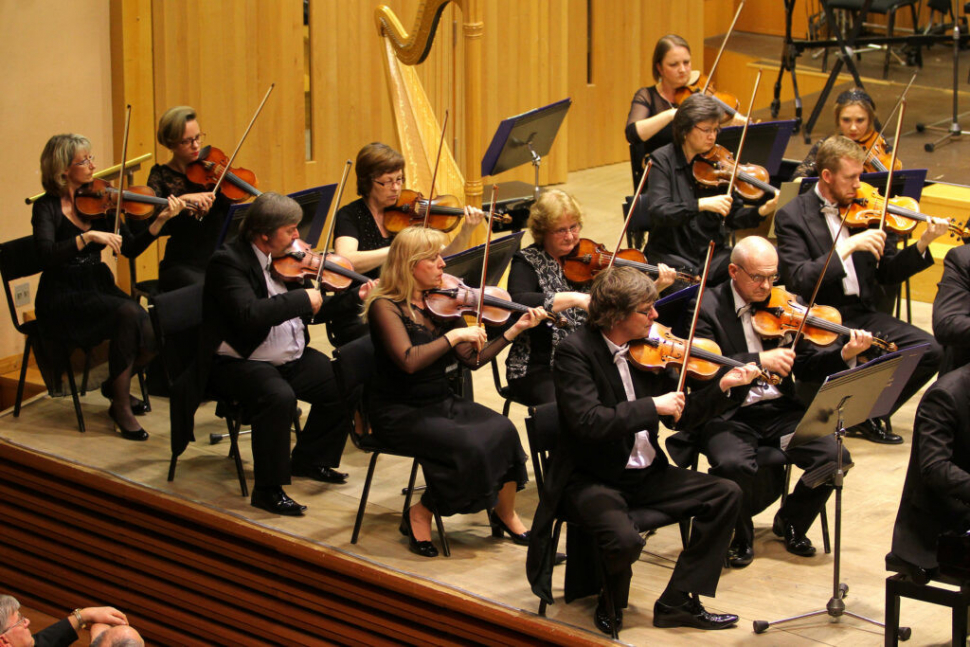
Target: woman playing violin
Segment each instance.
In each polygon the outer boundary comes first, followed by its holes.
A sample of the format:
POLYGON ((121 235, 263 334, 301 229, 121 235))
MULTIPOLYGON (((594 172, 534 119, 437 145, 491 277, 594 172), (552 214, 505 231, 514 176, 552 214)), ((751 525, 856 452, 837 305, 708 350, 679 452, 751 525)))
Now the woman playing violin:
MULTIPOLYGON (((632 149, 631 158, 634 162, 634 185, 638 186, 644 158, 655 150, 674 141, 672 124, 678 105, 678 91, 696 82, 698 75, 692 71, 690 46, 683 37, 673 34, 668 34, 658 40, 653 53, 651 69, 656 85, 639 89, 633 97, 625 130, 626 138, 632 149)), ((725 123, 731 125, 743 125, 744 117, 736 114, 733 118, 727 115, 722 117, 725 123)))
POLYGON ((216 198, 202 186, 192 182, 185 174, 189 165, 198 160, 205 136, 200 127, 195 110, 187 105, 169 108, 160 118, 156 135, 158 143, 171 151, 171 157, 167 163, 154 165, 149 174, 148 184, 159 197, 179 196, 189 207, 168 222, 161 233, 170 236, 165 249, 165 255, 159 266, 159 290, 168 291, 203 281, 206 264, 213 253, 229 207, 229 201, 222 197, 216 198))
POLYGON ((745 206, 740 198, 729 196, 717 187, 702 187, 695 182, 692 167, 697 157, 710 151, 715 145, 723 112, 713 98, 698 93, 686 99, 677 111, 673 123, 674 141, 655 151, 652 157, 653 166, 647 181, 646 197, 641 199, 640 207, 649 209, 650 231, 644 252, 654 263, 661 262, 696 273, 702 267, 709 241, 714 241, 716 246, 708 282, 713 286, 727 280, 730 251, 728 240, 729 231, 754 227, 774 211, 777 204, 777 195, 761 206, 745 206))
POLYGON ((172 196, 151 225, 135 236, 122 221, 117 234, 113 233, 113 217, 85 220, 74 207, 74 195, 82 185, 92 181, 95 168, 90 141, 76 133, 53 136, 47 143, 41 157, 41 179, 46 192, 33 206, 32 225, 42 271, 35 304, 38 322, 45 337, 61 340, 71 347, 91 348, 109 338, 109 376, 102 386, 102 393, 111 400, 109 415, 125 439, 146 440, 149 436, 138 424, 134 414, 146 412, 144 403, 129 395, 132 374, 142 368, 154 353, 154 337, 147 312, 116 286, 110 269, 101 259, 101 251, 107 248, 133 258, 154 242, 165 223, 184 208, 184 201, 172 196))
MULTIPOLYGON (((527 225, 535 242, 513 255, 508 282, 508 288, 513 300, 531 307, 542 307, 549 312, 560 313, 567 319, 567 326, 552 328, 540 325, 517 339, 507 357, 507 378, 510 390, 517 401, 532 405, 555 401, 552 379, 553 352, 556 345, 572 331, 585 323, 589 297, 587 293, 588 287, 570 283, 563 271, 563 258, 569 255, 580 241, 583 219, 581 208, 573 196, 555 188, 542 192, 531 208, 527 225)), ((662 265, 657 285, 662 290, 674 282, 674 270, 662 265)))
POLYGON ((526 482, 525 456, 514 425, 505 417, 477 403, 454 396, 449 389, 444 369, 455 358, 473 369, 487 363, 522 332, 537 325, 546 315, 541 309, 530 309, 500 336, 487 343, 484 329, 465 326, 463 318, 441 322, 426 309, 424 291, 440 286, 445 265, 440 252, 447 239, 440 231, 410 226, 396 236, 390 247, 381 280, 366 298, 364 311, 374 343, 376 367, 365 396, 375 437, 390 447, 415 456, 422 465, 429 491, 403 517, 400 531, 408 537, 410 551, 428 558, 438 554, 431 540, 432 505, 443 516, 495 508, 490 518, 494 537, 507 532, 516 543, 528 543, 528 531, 514 510, 516 493, 526 482))

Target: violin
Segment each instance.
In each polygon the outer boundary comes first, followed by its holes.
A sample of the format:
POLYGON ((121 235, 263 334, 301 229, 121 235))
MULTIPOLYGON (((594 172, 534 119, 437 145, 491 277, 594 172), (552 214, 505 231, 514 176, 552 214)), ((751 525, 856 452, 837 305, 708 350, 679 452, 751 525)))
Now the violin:
MULTIPOLYGON (((205 186, 209 190, 213 189, 225 170, 230 160, 221 149, 210 146, 206 146, 201 149, 198 159, 190 163, 186 170, 186 176, 194 183, 205 186)), ((242 202, 252 197, 258 197, 262 193, 257 189, 258 181, 254 172, 243 168, 231 167, 220 186, 220 192, 231 202, 235 203, 242 202)))
MULTIPOLYGON (((889 166, 892 162, 892 151, 888 149, 888 145, 884 138, 875 130, 871 130, 866 137, 856 142, 868 152, 863 168, 864 172, 887 172, 889 166)), ((902 162, 897 158, 892 169, 900 171, 903 167, 902 162)))
MULTIPOLYGON (((481 293, 480 289, 467 286, 461 279, 449 274, 443 274, 441 286, 424 292, 425 305, 432 314, 441 319, 452 319, 468 314, 477 314, 481 293)), ((508 292, 496 286, 485 286, 482 313, 482 322, 491 325, 504 325, 510 317, 512 312, 527 313, 529 308, 512 300, 508 292)), ((561 327, 568 325, 568 321, 562 314, 550 313, 549 318, 554 325, 561 327)))
MULTIPOLYGON (((446 233, 452 231, 458 224, 464 215, 464 210, 457 197, 450 195, 440 195, 429 202, 420 192, 403 188, 395 205, 387 208, 384 213, 384 227, 388 233, 395 234, 409 226, 423 226, 427 215, 427 226, 446 233)), ((512 219, 506 214, 495 214, 493 222, 510 223, 512 219)))
MULTIPOLYGON (((663 370, 670 364, 682 367, 686 341, 674 335, 670 328, 654 322, 647 338, 629 342, 629 357, 632 364, 640 370, 655 371, 663 370)), ((736 367, 746 366, 743 362, 721 355, 720 348, 713 340, 694 337, 687 367, 688 376, 703 380, 712 379, 723 366, 736 367)), ((780 384, 782 380, 780 376, 761 370, 759 380, 774 385, 780 384)))
POLYGON ((716 90, 712 83, 708 83, 707 77, 703 74, 699 74, 697 80, 676 90, 674 96, 674 101, 675 105, 679 105, 690 96, 693 94, 702 92, 706 84, 706 89, 705 94, 712 97, 719 105, 722 110, 731 118, 735 117, 740 106, 739 99, 730 93, 716 90))
MULTIPOLYGON (((729 185, 736 163, 733 155, 728 149, 716 143, 709 152, 696 156, 692 162, 692 169, 695 181, 699 184, 708 187, 719 187, 729 185)), ((749 201, 755 201, 763 197, 767 193, 776 194, 780 191, 768 183, 769 175, 764 167, 754 164, 740 164, 737 171, 735 189, 742 198, 749 201)))
MULTIPOLYGON (((613 255, 605 246, 589 239, 582 238, 568 255, 563 258, 563 271, 567 279, 574 283, 581 284, 590 282, 595 275, 609 266, 613 255)), ((616 266, 630 266, 652 275, 658 275, 660 270, 657 266, 647 264, 643 253, 635 249, 622 249, 617 251, 612 263, 616 266)), ((699 277, 686 272, 677 272, 676 276, 678 280, 693 284, 699 283, 699 277)))
MULTIPOLYGON (((78 214, 88 220, 101 217, 116 209, 118 190, 112 186, 110 182, 96 177, 94 180, 79 187, 75 193, 75 208, 78 214)), ((143 220, 149 218, 154 212, 156 206, 168 206, 168 200, 156 196, 155 192, 148 186, 131 186, 123 192, 121 208, 132 220, 143 220)), ((195 205, 189 201, 188 206, 191 210, 195 205)))
POLYGON ((356 283, 367 283, 371 278, 354 271, 353 266, 346 258, 333 253, 314 252, 308 243, 298 239, 284 255, 273 259, 273 271, 282 280, 286 282, 302 281, 306 278, 316 279, 327 289, 334 292, 341 291, 356 283), (323 271, 321 272, 321 261, 323 259, 323 271))
MULTIPOLYGON (((846 218, 846 226, 852 228, 866 228, 881 221, 881 214, 885 200, 880 194, 878 189, 862 181, 846 218)), ((908 234, 914 230, 918 222, 930 222, 930 217, 918 211, 919 205, 916 200, 902 195, 888 199, 885 228, 896 234, 908 234)), ((965 225, 959 225, 953 218, 946 222, 951 235, 963 239, 970 239, 970 229, 965 225)))
MULTIPOLYGON (((759 304, 753 304, 752 313, 752 327, 759 336, 770 339, 779 339, 789 332, 795 333, 806 318, 805 307, 797 302, 796 297, 781 287, 773 287, 769 299, 759 304)), ((809 341, 819 346, 827 346, 834 342, 840 335, 851 335, 851 329, 843 326, 841 316, 838 310, 829 306, 814 305, 808 312, 802 335, 809 341)), ((888 352, 897 351, 897 344, 874 337, 872 341, 873 345, 888 352)))

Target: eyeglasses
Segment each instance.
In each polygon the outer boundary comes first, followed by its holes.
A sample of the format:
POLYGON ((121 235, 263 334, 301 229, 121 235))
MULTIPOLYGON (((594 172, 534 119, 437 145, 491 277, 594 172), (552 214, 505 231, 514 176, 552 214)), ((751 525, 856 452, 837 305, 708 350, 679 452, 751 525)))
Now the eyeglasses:
POLYGON ((770 275, 754 274, 749 273, 746 269, 739 265, 737 267, 743 271, 753 282, 759 284, 767 281, 772 285, 776 283, 779 278, 779 274, 775 273, 770 275))
POLYGON ((721 128, 718 126, 705 128, 698 125, 693 126, 705 135, 709 135, 713 134, 716 136, 721 132, 721 128))
POLYGON ((206 133, 200 133, 194 137, 188 138, 183 139, 179 141, 179 145, 185 147, 191 146, 193 144, 197 144, 201 145, 204 141, 206 137, 206 133))
POLYGON ((94 155, 89 155, 84 159, 78 162, 73 163, 74 166, 80 166, 78 167, 86 166, 93 169, 95 157, 94 155))
POLYGON ((384 181, 380 181, 375 179, 372 181, 383 188, 385 188, 390 185, 391 186, 403 186, 405 180, 403 176, 384 181))
POLYGON ((18 612, 19 620, 10 626, 2 632, 0 632, 0 635, 3 635, 11 631, 19 626, 24 625, 27 621, 27 619, 22 613, 18 612))
POLYGON ((574 223, 574 224, 567 227, 563 227, 549 232, 554 236, 561 238, 565 237, 568 234, 578 234, 582 227, 582 225, 578 223, 574 223))
POLYGON ((652 303, 644 310, 637 310, 634 312, 648 317, 652 315, 654 311, 654 304, 652 303))

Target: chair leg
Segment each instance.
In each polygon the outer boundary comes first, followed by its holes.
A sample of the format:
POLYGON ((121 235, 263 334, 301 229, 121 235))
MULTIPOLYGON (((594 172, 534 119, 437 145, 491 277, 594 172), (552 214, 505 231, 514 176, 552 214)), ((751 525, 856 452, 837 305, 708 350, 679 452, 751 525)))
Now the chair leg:
POLYGON ((895 647, 898 643, 898 636, 900 605, 900 597, 896 586, 896 582, 901 575, 897 574, 887 577, 885 591, 885 619, 884 644, 888 647, 895 647))
POLYGON ((25 385, 27 368, 28 367, 30 352, 30 342, 29 338, 26 338, 19 381, 18 385, 14 411, 14 417, 19 417, 25 385))
POLYGON ((413 461, 409 481, 405 495, 404 506, 402 512, 402 516, 408 514, 411 506, 411 502, 415 483, 418 466, 418 462, 416 458, 413 461))
POLYGON ((144 369, 137 371, 138 378, 141 394, 141 399, 146 403, 146 412, 151 412, 151 408, 150 395, 147 389, 147 384, 144 369))
POLYGON ((241 494, 244 498, 249 495, 248 486, 246 481, 245 474, 241 459, 241 454, 238 445, 238 435, 241 425, 241 421, 237 416, 233 416, 232 425, 230 429, 230 453, 234 458, 238 478, 240 484, 241 494))
POLYGON ((83 414, 81 408, 75 379, 69 357, 68 358, 68 363, 66 367, 66 371, 68 379, 69 387, 71 391, 72 398, 80 432, 85 432, 85 426, 83 418, 83 414))
MULTIPOLYGON (((84 367, 82 377, 82 381, 80 394, 86 396, 89 378, 91 357, 90 356, 90 349, 85 351, 84 367)), ((70 364, 68 364, 69 368, 70 364)))
POLYGON ((174 479, 175 471, 178 458, 174 453, 171 458, 170 463, 167 480, 171 483, 174 479))
POLYGON ((510 410, 511 403, 511 399, 505 399, 505 401, 503 407, 503 416, 508 417, 510 410))
POLYGON ((827 510, 825 506, 823 506, 820 515, 820 519, 823 537, 823 549, 826 554, 831 554, 831 548, 829 531, 827 514, 827 510))
MULTIPOLYGON (((445 557, 451 557, 450 548, 447 536, 444 527, 443 522, 435 504, 432 508, 433 515, 440 541, 442 545, 442 552, 445 557)), ((428 492, 428 493, 430 497, 430 492, 428 492)))
POLYGON ((374 451, 371 456, 358 510, 352 535, 351 543, 356 544, 358 540, 363 517, 376 465, 380 452, 374 451))

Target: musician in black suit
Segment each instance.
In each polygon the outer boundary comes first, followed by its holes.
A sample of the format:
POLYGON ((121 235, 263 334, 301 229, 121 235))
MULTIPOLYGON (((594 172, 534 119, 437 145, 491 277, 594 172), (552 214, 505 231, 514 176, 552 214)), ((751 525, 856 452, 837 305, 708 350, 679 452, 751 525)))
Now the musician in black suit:
MULTIPOLYGON (((877 309, 877 302, 884 295, 880 286, 895 285, 933 264, 929 243, 947 232, 947 224, 933 220, 915 243, 897 252, 898 236, 876 229, 866 229, 854 234, 839 226, 842 211, 855 199, 865 154, 857 144, 842 136, 828 138, 819 148, 816 160, 820 175, 815 188, 797 197, 778 212, 775 225, 781 263, 781 278, 786 287, 806 300, 810 299, 834 240, 836 247, 818 293, 817 303, 836 307, 841 314, 844 325, 850 328, 869 330, 903 347, 926 343, 930 346, 893 407, 894 412, 932 378, 939 367, 942 351, 932 336, 877 309)), ((870 420, 849 430, 850 434, 860 435, 874 442, 895 444, 903 441, 880 421, 870 420)))
POLYGON ((970 398, 970 365, 964 365, 944 375, 924 394, 916 414, 911 454, 893 534, 891 556, 928 571, 938 568, 936 546, 939 535, 948 530, 963 532, 970 530, 970 398))
MULTIPOLYGON (((588 325, 575 331, 559 345, 554 368, 554 380, 562 430, 559 449, 554 453, 544 493, 534 519, 527 569, 535 593, 549 602, 552 555, 548 545, 552 522, 559 508, 593 535, 606 561, 607 581, 617 611, 627 606, 632 567, 645 543, 629 515, 630 508, 652 508, 679 519, 694 518, 689 545, 681 554, 666 589, 654 605, 654 625, 660 627, 689 626, 704 629, 720 629, 735 625, 738 616, 709 614, 696 595, 714 595, 740 502, 739 488, 728 480, 671 466, 658 444, 657 435, 661 417, 667 426, 692 426, 732 406, 732 397, 741 398, 758 372, 753 365, 732 369, 688 397, 676 391, 673 373, 654 374, 630 368, 628 361, 628 343, 647 336, 657 315, 653 305, 658 296, 653 282, 637 269, 621 267, 602 272, 594 281, 591 291, 588 325)), ((593 619, 603 632, 610 631, 602 596, 593 619)))
MULTIPOLYGON (((752 326, 752 304, 767 302, 777 276, 778 256, 773 246, 764 238, 752 236, 743 239, 734 247, 728 269, 731 280, 704 293, 696 331, 698 337, 713 339, 720 347, 722 354, 744 362, 754 362, 766 371, 784 377, 780 385, 758 384, 752 386, 744 402, 707 422, 692 436, 711 464, 710 473, 736 481, 743 492, 742 504, 728 558, 731 567, 745 567, 753 560, 753 515, 760 511, 756 502, 757 448, 762 445, 779 447, 782 437, 793 434, 806 409, 796 398, 792 371, 801 379, 820 381, 829 374, 847 369, 856 362, 856 356, 870 347, 873 335, 865 331, 852 331, 851 339, 845 345, 834 343, 823 349, 803 340, 797 354, 788 347, 780 347, 777 339, 761 339, 752 326)), ((832 492, 831 486, 823 485, 813 489, 800 480, 775 518, 774 531, 783 538, 788 552, 805 557, 815 555, 815 549, 806 534, 832 492)), ((837 444, 834 436, 827 436, 784 450, 790 460, 807 473, 837 459, 837 444)), ((849 453, 843 449, 843 464, 851 463, 849 453)))
POLYGON ((943 347, 943 356, 940 372, 941 376, 970 362, 970 245, 963 245, 947 251, 944 261, 944 269, 933 304, 932 321, 933 331, 937 340, 943 347))

